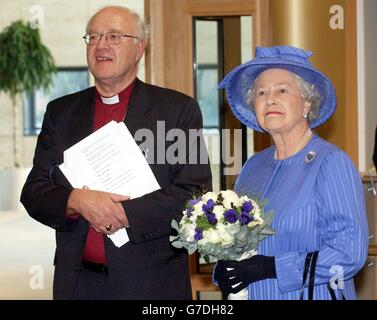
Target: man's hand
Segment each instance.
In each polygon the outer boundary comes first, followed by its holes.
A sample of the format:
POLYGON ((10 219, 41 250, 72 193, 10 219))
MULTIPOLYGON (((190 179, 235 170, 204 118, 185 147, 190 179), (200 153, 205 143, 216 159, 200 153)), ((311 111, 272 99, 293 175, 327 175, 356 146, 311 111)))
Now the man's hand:
POLYGON ((116 194, 106 192, 91 190, 86 187, 82 189, 74 189, 69 196, 67 207, 69 213, 77 212, 81 214, 96 231, 108 234, 111 234, 124 227, 128 227, 129 223, 125 212, 121 203, 121 201, 129 200, 129 196, 123 196, 116 194), (111 228, 106 229, 109 225, 111 228))

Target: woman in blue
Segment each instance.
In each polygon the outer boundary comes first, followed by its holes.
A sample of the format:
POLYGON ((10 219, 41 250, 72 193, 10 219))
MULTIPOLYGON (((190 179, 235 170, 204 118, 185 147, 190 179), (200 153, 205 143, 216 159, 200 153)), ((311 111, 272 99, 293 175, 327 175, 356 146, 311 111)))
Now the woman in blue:
MULTIPOLYGON (((366 260, 368 244, 368 234, 363 191, 359 175, 350 158, 335 146, 323 140, 310 129, 321 125, 331 117, 336 107, 336 98, 333 86, 328 78, 312 66, 309 59, 311 52, 292 47, 281 46, 275 47, 257 48, 255 59, 234 69, 221 81, 220 88, 226 88, 228 101, 236 117, 249 128, 270 134, 275 144, 251 157, 244 166, 236 182, 235 191, 239 194, 253 195, 269 201, 266 210, 274 209, 275 215, 272 227, 277 233, 261 241, 257 255, 242 261, 219 261, 215 269, 214 278, 225 295, 237 292, 248 286, 249 300, 264 299, 299 299, 301 292, 308 284, 303 285, 304 260, 309 252, 319 251, 315 274, 314 299, 331 299, 327 284, 337 282, 335 293, 339 299, 341 289, 346 299, 356 299, 353 277, 363 266, 366 260)), ((308 297, 304 289, 304 298, 308 297)))

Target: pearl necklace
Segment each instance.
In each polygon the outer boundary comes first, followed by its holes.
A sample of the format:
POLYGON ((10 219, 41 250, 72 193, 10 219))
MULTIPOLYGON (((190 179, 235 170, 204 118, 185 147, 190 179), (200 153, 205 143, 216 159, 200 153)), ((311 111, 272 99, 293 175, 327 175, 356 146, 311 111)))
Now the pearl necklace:
MULTIPOLYGON (((302 137, 299 142, 295 148, 293 152, 290 156, 292 156, 299 152, 300 151, 304 148, 311 138, 313 134, 312 133, 311 129, 309 128, 306 132, 302 137)), ((274 158, 276 161, 277 159, 277 149, 275 149, 274 158)))

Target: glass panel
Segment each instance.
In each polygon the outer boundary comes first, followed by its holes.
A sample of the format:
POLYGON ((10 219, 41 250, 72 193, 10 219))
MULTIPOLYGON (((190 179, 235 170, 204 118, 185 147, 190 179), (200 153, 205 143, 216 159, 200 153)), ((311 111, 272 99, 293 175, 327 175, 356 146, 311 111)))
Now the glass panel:
POLYGON ((203 116, 204 136, 209 154, 213 179, 213 191, 220 191, 220 163, 219 106, 219 92, 217 88, 219 81, 218 22, 217 20, 200 20, 194 19, 195 35, 195 50, 194 54, 195 58, 195 70, 194 70, 196 98, 200 106, 203 116))
POLYGON ((25 118, 24 125, 24 135, 34 135, 39 133, 41 128, 44 114, 48 102, 62 96, 82 90, 89 86, 88 70, 84 67, 83 69, 59 70, 53 75, 52 84, 47 90, 40 89, 36 90, 25 98, 24 109, 25 118))
POLYGON ((88 71, 58 71, 53 77, 53 81, 51 87, 47 91, 41 90, 37 90, 35 94, 35 126, 40 129, 42 124, 43 117, 47 103, 50 101, 62 96, 72 93, 80 91, 88 87, 88 71))

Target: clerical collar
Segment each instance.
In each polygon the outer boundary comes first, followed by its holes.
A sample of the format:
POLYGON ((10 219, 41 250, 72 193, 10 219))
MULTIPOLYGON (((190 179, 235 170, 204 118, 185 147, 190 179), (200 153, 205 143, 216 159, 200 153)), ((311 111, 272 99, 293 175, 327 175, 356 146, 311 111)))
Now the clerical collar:
POLYGON ((123 103, 123 101, 128 100, 134 87, 135 81, 133 81, 130 85, 117 94, 111 97, 105 97, 99 94, 98 90, 96 90, 96 99, 106 105, 110 105, 108 106, 114 105, 119 103, 123 103))
POLYGON ((119 98, 118 93, 117 95, 110 97, 106 97, 100 96, 102 102, 105 104, 111 105, 119 103, 119 98))

